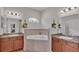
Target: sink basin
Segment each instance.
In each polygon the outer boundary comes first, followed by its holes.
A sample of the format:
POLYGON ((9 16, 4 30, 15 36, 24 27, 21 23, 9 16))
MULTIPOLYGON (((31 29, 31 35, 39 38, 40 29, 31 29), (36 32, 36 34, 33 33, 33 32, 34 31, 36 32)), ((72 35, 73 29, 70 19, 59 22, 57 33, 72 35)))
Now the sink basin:
POLYGON ((59 36, 59 38, 64 39, 73 39, 71 37, 59 36))

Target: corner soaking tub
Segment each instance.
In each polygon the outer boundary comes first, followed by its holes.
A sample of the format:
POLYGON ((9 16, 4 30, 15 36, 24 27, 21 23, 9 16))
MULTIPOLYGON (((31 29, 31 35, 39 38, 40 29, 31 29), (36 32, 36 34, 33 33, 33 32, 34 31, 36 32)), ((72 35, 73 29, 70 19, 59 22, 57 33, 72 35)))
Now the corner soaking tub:
POLYGON ((51 51, 51 44, 50 33, 50 29, 44 29, 40 28, 42 29, 25 29, 24 32, 24 51, 31 52, 46 52, 51 51))

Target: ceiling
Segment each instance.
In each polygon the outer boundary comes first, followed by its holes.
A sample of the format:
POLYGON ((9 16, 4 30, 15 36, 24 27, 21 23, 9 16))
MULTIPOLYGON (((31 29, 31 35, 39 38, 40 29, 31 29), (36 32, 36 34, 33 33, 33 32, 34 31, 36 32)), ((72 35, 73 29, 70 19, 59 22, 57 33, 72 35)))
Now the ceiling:
POLYGON ((45 9, 49 7, 29 7, 36 10, 41 11, 45 10, 45 9))

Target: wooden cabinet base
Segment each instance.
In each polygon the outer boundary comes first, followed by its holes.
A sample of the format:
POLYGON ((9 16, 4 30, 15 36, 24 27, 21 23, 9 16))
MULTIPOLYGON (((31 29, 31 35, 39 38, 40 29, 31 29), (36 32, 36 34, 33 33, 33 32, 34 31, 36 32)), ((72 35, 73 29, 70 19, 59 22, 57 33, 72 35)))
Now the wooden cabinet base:
POLYGON ((2 38, 0 41, 0 51, 5 52, 14 50, 12 48, 13 42, 8 38, 2 38))
POLYGON ((79 52, 79 44, 67 41, 64 40, 63 42, 62 49, 63 52, 79 52))
POLYGON ((57 37, 53 37, 52 40, 52 46, 51 44, 52 48, 52 51, 55 52, 79 52, 79 44, 77 43, 76 43, 62 39, 61 39, 57 37))
POLYGON ((9 51, 12 52, 16 52, 23 51, 23 48, 20 48, 20 49, 9 51))
POLYGON ((63 51, 62 50, 62 45, 61 47, 62 43, 62 40, 57 39, 59 38, 54 38, 52 41, 52 45, 53 43, 52 47, 52 51, 57 52, 63 51))
POLYGON ((16 37, 10 37, 4 38, 0 38, 0 51, 3 52, 15 51, 18 50, 23 49, 23 43, 24 45, 23 40, 23 36, 18 36, 16 37))

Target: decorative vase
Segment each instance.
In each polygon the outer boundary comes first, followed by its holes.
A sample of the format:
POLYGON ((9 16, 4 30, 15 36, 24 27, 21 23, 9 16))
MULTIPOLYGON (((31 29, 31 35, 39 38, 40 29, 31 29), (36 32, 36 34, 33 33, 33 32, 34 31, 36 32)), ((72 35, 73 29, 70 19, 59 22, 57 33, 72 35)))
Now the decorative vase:
POLYGON ((24 23, 23 26, 23 28, 27 28, 27 23, 24 23))
POLYGON ((61 28, 61 24, 58 24, 58 28, 61 28))
POLYGON ((56 28, 56 24, 54 19, 53 18, 52 28, 56 28))

